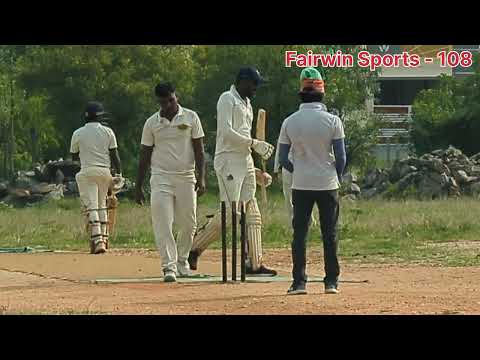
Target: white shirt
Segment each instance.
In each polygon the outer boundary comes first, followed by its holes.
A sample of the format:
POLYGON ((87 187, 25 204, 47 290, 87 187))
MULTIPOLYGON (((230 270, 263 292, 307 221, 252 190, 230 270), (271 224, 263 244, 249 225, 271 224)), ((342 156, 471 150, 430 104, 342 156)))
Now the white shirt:
POLYGON ((250 146, 252 139, 251 134, 253 119, 253 111, 249 98, 243 99, 239 94, 234 85, 232 85, 229 91, 224 92, 220 97, 217 104, 217 126, 216 147, 214 165, 217 170, 230 156, 246 159, 250 156, 251 152, 250 146))
POLYGON ((332 144, 332 140, 341 139, 345 137, 343 125, 339 117, 326 112, 323 104, 317 102, 301 104, 299 110, 287 118, 282 125, 279 140, 279 144, 291 144, 291 155, 294 168, 292 189, 303 190, 334 190, 339 188, 339 183, 335 165, 335 159, 332 144))
POLYGON ((203 129, 199 118, 196 112, 180 106, 178 112, 171 122, 167 119, 160 116, 160 111, 153 114, 145 123, 142 135, 141 144, 147 146, 153 146, 151 162, 151 171, 152 175, 159 175, 163 174, 195 176, 195 160, 192 139, 196 139, 204 137, 203 129))
POLYGON ((82 169, 90 167, 102 167, 111 168, 111 162, 109 150, 117 148, 117 141, 114 133, 112 129, 103 125, 98 122, 90 122, 85 124, 82 128, 77 129, 72 135, 70 151, 72 153, 79 153, 80 160, 82 169))

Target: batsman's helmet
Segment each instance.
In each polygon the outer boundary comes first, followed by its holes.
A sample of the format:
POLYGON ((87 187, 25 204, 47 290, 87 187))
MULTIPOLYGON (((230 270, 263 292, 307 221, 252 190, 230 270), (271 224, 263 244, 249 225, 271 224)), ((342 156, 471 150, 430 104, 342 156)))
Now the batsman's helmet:
POLYGON ((91 101, 87 103, 85 110, 83 114, 83 119, 86 120, 94 120, 96 119, 100 120, 100 119, 104 120, 106 119, 108 114, 105 110, 103 104, 97 101, 91 101))

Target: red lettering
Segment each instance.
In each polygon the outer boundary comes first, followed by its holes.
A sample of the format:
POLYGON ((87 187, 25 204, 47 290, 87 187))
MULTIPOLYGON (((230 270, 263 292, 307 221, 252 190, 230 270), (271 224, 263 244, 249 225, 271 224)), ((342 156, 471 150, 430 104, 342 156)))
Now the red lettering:
POLYGON ((320 56, 320 60, 322 64, 323 67, 335 67, 335 64, 336 56, 332 54, 326 54, 328 55, 321 54, 320 56))
POLYGON ((410 66, 409 58, 410 59, 408 52, 403 52, 402 54, 402 58, 403 66, 407 67, 411 67, 410 66))
POLYGON ((410 59, 410 67, 418 67, 420 64, 420 56, 416 54, 412 54, 414 55, 411 55, 409 61, 410 59))
POLYGON ((296 63, 298 67, 307 67, 307 59, 305 55, 303 54, 299 54, 296 59, 296 63))
POLYGON ((358 62, 357 60, 358 66, 365 68, 365 67, 369 67, 370 63, 370 53, 367 51, 360 51, 357 55, 358 62))
MULTIPOLYGON (((392 67, 394 64, 394 57, 391 55, 389 54, 385 54, 383 58, 383 66, 388 67, 392 67)), ((382 64, 382 61, 381 62, 382 64)))
POLYGON ((370 69, 371 71, 375 71, 377 67, 381 66, 382 62, 382 56, 377 54, 372 54, 374 55, 371 55, 370 69))
POLYGON ((297 53, 296 51, 286 51, 285 54, 285 66, 287 67, 291 67, 291 63, 294 62, 295 62, 295 60, 297 53))

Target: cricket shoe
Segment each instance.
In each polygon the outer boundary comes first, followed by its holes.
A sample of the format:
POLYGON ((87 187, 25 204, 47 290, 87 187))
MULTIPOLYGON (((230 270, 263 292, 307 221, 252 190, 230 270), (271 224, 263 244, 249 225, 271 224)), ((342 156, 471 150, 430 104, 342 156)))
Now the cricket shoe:
POLYGON ((176 282, 177 277, 175 272, 171 270, 168 270, 164 272, 164 282, 176 282))
POLYGON ((184 263, 178 262, 177 265, 177 272, 180 278, 181 277, 188 277, 192 275, 189 264, 186 260, 184 263))
POLYGON ((296 283, 294 282, 288 290, 287 293, 287 295, 303 295, 307 294, 306 288, 305 284, 301 283, 296 283))
POLYGON ((272 277, 277 275, 277 273, 275 270, 266 268, 264 265, 262 265, 256 270, 254 270, 249 266, 246 267, 246 274, 248 275, 260 277, 272 277))
POLYGON ((197 270, 198 260, 199 256, 200 256, 197 251, 193 250, 189 252, 189 255, 188 262, 191 270, 197 270))
POLYGON ((338 287, 337 284, 326 284, 325 287, 325 293, 328 294, 335 294, 339 293, 338 287))

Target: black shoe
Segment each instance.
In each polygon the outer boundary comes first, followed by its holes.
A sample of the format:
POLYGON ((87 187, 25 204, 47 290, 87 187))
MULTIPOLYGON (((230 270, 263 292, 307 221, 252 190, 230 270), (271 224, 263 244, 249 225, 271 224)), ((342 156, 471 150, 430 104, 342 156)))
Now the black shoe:
POLYGON ((287 295, 302 295, 307 294, 306 288, 305 284, 299 283, 301 284, 298 284, 294 282, 288 290, 287 293, 287 295))
POLYGON ((199 255, 197 251, 190 251, 188 261, 191 270, 197 270, 197 267, 199 255))
POLYGON ((272 277, 277 275, 277 273, 275 270, 269 269, 262 265, 258 269, 254 271, 251 267, 246 267, 246 274, 248 275, 259 276, 272 277))
POLYGON ((325 293, 328 294, 337 294, 339 292, 337 284, 325 284, 325 293))

